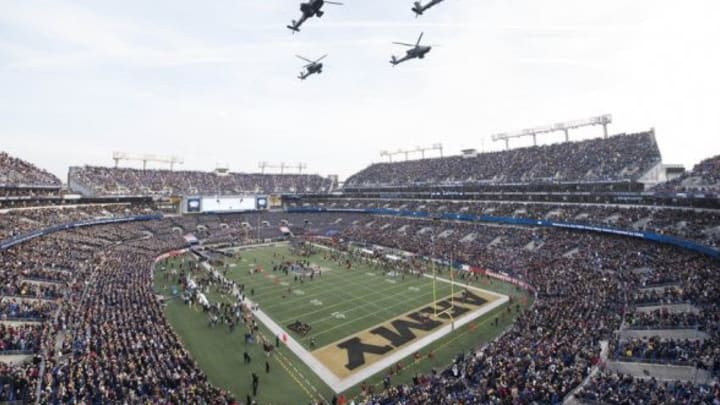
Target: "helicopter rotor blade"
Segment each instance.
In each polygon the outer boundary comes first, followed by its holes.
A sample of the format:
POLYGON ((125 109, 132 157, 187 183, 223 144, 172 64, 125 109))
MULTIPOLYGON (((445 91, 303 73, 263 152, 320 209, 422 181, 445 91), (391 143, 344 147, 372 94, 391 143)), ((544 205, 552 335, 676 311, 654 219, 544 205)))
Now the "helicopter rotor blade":
POLYGON ((424 33, 425 32, 422 32, 419 37, 415 46, 418 47, 423 37, 424 33))
POLYGON ((416 45, 415 44, 411 44, 399 42, 393 42, 393 44, 405 46, 412 47, 416 47, 416 45))
POLYGON ((326 0, 324 3, 328 4, 339 5, 343 5, 343 3, 334 1, 330 1, 326 0))
POLYGON ((328 55, 326 54, 324 55, 318 59, 313 62, 316 63, 317 63, 321 61, 327 57, 328 55))
POLYGON ((298 58, 311 64, 313 63, 313 61, 309 59, 299 55, 294 55, 298 58))

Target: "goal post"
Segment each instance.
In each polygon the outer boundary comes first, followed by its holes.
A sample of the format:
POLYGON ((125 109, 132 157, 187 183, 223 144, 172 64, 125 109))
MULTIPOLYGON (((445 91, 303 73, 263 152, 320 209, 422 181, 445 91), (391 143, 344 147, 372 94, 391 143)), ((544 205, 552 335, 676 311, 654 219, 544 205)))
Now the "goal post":
MULTIPOLYGON (((454 329, 454 320, 452 316, 454 309, 454 274, 452 266, 453 263, 451 255, 449 261, 447 261, 450 277, 451 293, 450 302, 450 306, 441 312, 438 312, 437 280, 437 267, 438 261, 435 257, 435 229, 433 226, 431 237, 431 255, 430 257, 433 275, 432 287, 433 291, 433 311, 435 319, 444 314, 447 314, 451 321, 454 329)), ((440 223, 440 217, 434 217, 432 222, 440 223)), ((444 261, 439 263, 445 264, 444 261)))
POLYGON ((437 266, 435 260, 432 261, 433 279, 433 306, 435 319, 442 315, 447 314, 453 324, 454 324, 454 320, 452 316, 454 309, 454 284, 454 270, 452 266, 452 260, 449 261, 448 266, 451 292, 450 297, 450 306, 446 309, 442 311, 438 312, 438 308, 437 287, 437 266))
POLYGON ((437 309, 437 272, 435 260, 431 257, 431 261, 433 276, 432 284, 433 294, 433 305, 434 315, 437 319, 438 314, 437 309))

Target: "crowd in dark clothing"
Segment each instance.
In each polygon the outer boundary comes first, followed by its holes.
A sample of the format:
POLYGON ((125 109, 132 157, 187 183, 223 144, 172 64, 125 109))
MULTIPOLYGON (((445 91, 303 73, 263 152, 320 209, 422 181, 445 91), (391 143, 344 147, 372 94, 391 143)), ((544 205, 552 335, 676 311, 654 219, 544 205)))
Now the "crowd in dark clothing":
MULTIPOLYGON (((136 239, 112 247, 110 242, 102 244, 105 249, 92 252, 89 265, 79 270, 81 279, 77 280, 53 325, 53 329, 65 331, 60 349, 48 353, 48 366, 42 389, 42 402, 54 404, 86 402, 101 403, 135 403, 160 401, 177 404, 196 403, 202 398, 208 403, 231 403, 225 393, 212 387, 181 344, 163 316, 161 308, 152 291, 149 269, 155 256, 161 252, 185 245, 183 241, 165 224, 164 229, 155 229, 156 238, 150 240, 136 239)), ((78 233, 91 239, 102 234, 101 228, 83 230, 78 233)))
POLYGON ((717 211, 657 206, 630 206, 599 204, 567 204, 520 202, 484 201, 420 200, 386 199, 329 198, 289 203, 293 207, 308 205, 312 206, 333 209, 387 209, 426 212, 432 215, 455 214, 500 217, 509 217, 572 223, 635 231, 643 231, 672 236, 695 241, 711 246, 720 247, 720 215, 717 211))
POLYGON ((12 237, 47 228, 54 225, 100 218, 129 216, 134 215, 149 214, 156 211, 149 205, 145 204, 105 204, 101 205, 84 205, 73 207, 45 207, 32 209, 12 210, 6 213, 0 213, 0 240, 8 239, 12 237))
POLYGON ((8 325, 0 324, 0 355, 5 354, 9 354, 13 352, 26 353, 36 352, 39 348, 43 325, 32 324, 18 325, 8 325))
POLYGON ((57 177, 42 169, 24 160, 11 156, 5 152, 0 151, 0 194, 2 194, 2 188, 10 186, 48 186, 59 187, 62 183, 57 177))
POLYGON ((681 291, 675 288, 666 288, 661 291, 653 290, 640 292, 633 294, 630 301, 632 305, 641 306, 671 305, 676 304, 690 303, 694 292, 688 291, 681 291))
POLYGON ((45 285, 22 281, 18 281, 5 285, 0 291, 3 295, 11 297, 18 297, 40 299, 54 299, 60 297, 62 290, 58 285, 53 284, 45 285))
POLYGON ((592 378, 588 385, 584 386, 575 396, 588 404, 608 404, 615 405, 635 403, 641 404, 716 404, 720 399, 720 385, 714 387, 683 382, 673 381, 660 381, 654 378, 636 378, 626 375, 610 373, 602 373, 592 378))
POLYGON ((347 179, 344 187, 365 188, 392 186, 413 186, 425 184, 436 186, 452 185, 578 182, 620 182, 638 178, 662 160, 653 132, 628 135, 619 135, 606 138, 514 149, 506 151, 483 153, 473 157, 459 156, 374 164, 347 179))
POLYGON ((43 301, 37 300, 33 301, 29 300, 17 300, 9 297, 0 303, 0 320, 43 320, 47 318, 51 312, 57 308, 56 304, 50 301, 43 301))
POLYGON ((703 160, 690 171, 677 178, 657 186, 652 190, 660 192, 670 192, 679 193, 686 192, 709 193, 720 194, 720 155, 703 160))
MULTIPOLYGON (((654 336, 649 338, 636 338, 613 343, 610 348, 610 352, 615 354, 613 357, 621 361, 633 361, 651 363, 661 363, 681 365, 695 365, 704 358, 710 356, 712 357, 717 356, 717 352, 719 348, 719 343, 713 339, 701 340, 694 340, 686 339, 682 340, 674 339, 665 339, 654 336)), ((708 367, 713 365, 709 363, 708 367)))
POLYGON ((226 195, 248 193, 281 193, 285 192, 310 193, 330 193, 336 185, 333 179, 309 174, 288 174, 234 173, 220 174, 211 172, 191 171, 176 171, 153 169, 141 170, 143 169, 84 166, 70 168, 69 177, 72 183, 82 184, 84 193, 95 196, 120 195, 166 196, 179 195, 222 194, 226 195))
MULTIPOLYGON (((426 255, 439 255, 483 268, 502 271, 527 281, 537 288, 538 300, 532 310, 520 316, 508 333, 478 352, 471 371, 466 371, 461 382, 429 378, 426 385, 402 385, 377 396, 380 404, 429 398, 435 403, 444 404, 461 399, 480 402, 507 401, 552 403, 560 401, 586 376, 591 366, 599 362, 599 340, 610 340, 621 324, 625 309, 631 306, 632 293, 656 281, 677 282, 693 304, 704 306, 716 317, 719 311, 710 303, 719 301, 720 283, 712 275, 719 267, 713 260, 676 249, 631 239, 549 230, 379 217, 371 217, 344 230, 341 237, 362 243, 380 245, 426 255), (633 269, 650 268, 650 273, 637 274, 633 269)), ((704 367, 715 369, 718 365, 716 354, 717 342, 710 341, 706 346, 683 345, 688 354, 679 356, 689 361, 701 359, 704 367)), ((664 355, 655 358, 671 361, 664 355)))
MULTIPOLYGON (((40 351, 46 361, 46 372, 42 381, 41 402, 53 404, 87 402, 145 402, 231 404, 236 400, 228 393, 214 387, 200 371, 166 321, 151 286, 150 266, 159 253, 187 245, 180 235, 204 225, 207 237, 228 228, 239 229, 245 224, 268 223, 267 229, 282 237, 279 224, 300 224, 318 234, 337 231, 333 239, 340 245, 349 241, 395 248, 422 255, 445 258, 516 277, 535 287, 537 298, 532 308, 519 314, 515 323, 499 338, 475 351, 459 355, 449 367, 430 374, 417 376, 414 383, 396 385, 389 381, 385 390, 368 394, 366 400, 373 404, 422 403, 444 404, 464 403, 558 403, 583 380, 600 360, 600 340, 612 340, 614 332, 620 328, 633 293, 639 288, 656 283, 678 282, 693 303, 704 308, 710 317, 716 316, 720 285, 715 275, 719 265, 708 258, 675 248, 622 237, 546 229, 499 226, 442 221, 404 219, 356 214, 305 214, 273 213, 218 216, 175 217, 144 223, 99 226, 58 233, 14 247, 0 258, 7 266, 2 274, 5 280, 17 280, 21 271, 52 277, 53 269, 72 274, 71 280, 62 280, 64 299, 59 304, 58 316, 39 328, 34 348, 43 341, 55 350, 40 351), (634 273, 636 268, 651 268, 650 273, 634 273)), ((697 360, 696 351, 689 351, 688 360, 697 360)), ((713 356, 701 347, 701 357, 713 356)), ((217 313, 226 314, 233 309, 224 308, 217 313)), ((55 313, 50 307, 42 313, 55 313)))
POLYGON ((704 310, 698 314, 690 312, 670 312, 665 309, 657 309, 650 312, 638 312, 632 311, 626 316, 627 326, 628 329, 641 329, 645 330, 652 329, 699 329, 704 330, 709 323, 716 323, 719 321, 713 317, 717 315, 704 310))
POLYGON ((25 364, 19 365, 13 365, 0 362, 0 403, 8 402, 12 403, 16 401, 30 403, 33 397, 33 392, 36 387, 36 382, 39 375, 39 365, 41 360, 39 356, 34 356, 32 360, 25 364))
MULTIPOLYGON (((58 294, 42 299, 4 297, 0 307, 0 315, 5 320, 23 321, 17 325, 0 327, 0 352, 38 354, 46 364, 41 390, 41 403, 59 404, 76 403, 157 402, 181 404, 191 403, 228 404, 235 403, 227 393, 213 387, 191 359, 167 323, 152 291, 149 269, 156 255, 166 250, 185 245, 185 241, 172 231, 173 222, 148 224, 141 223, 112 225, 68 231, 29 241, 3 252, 0 258, 0 280, 18 282, 24 288, 30 285, 49 287, 58 294), (20 281, 27 279, 44 280, 35 284, 20 281), (147 239, 149 231, 155 236, 151 241, 147 239), (65 297, 58 301, 59 292, 65 297)), ((26 364, 5 367, 0 384, 0 397, 34 401, 39 376, 36 367, 26 364)))

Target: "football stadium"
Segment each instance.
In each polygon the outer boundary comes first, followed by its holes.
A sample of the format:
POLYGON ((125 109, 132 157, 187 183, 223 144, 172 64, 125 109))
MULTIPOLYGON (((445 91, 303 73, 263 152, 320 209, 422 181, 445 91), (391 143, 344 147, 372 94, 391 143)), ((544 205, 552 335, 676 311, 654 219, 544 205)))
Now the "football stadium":
MULTIPOLYGON (((503 119, 507 129, 465 138, 460 127, 484 116, 482 112, 439 133, 432 129, 447 111, 420 111, 408 130, 389 124, 381 109, 353 125, 344 116, 311 128, 312 120, 270 119, 232 127, 255 135, 236 138, 197 132, 202 122, 194 109, 226 84, 193 83, 200 99, 172 113, 172 119, 145 116, 141 108, 160 108, 139 100, 160 88, 184 88, 199 68, 193 63, 165 64, 166 28, 139 32, 122 23, 161 11, 129 2, 125 10, 69 2, 35 15, 41 5, 8 5, 7 38, 0 29, 0 56, 27 57, 26 64, 0 64, 0 70, 17 79, 79 83, 66 104, 55 103, 55 87, 46 94, 56 112, 45 111, 43 96, 28 104, 47 114, 48 128, 21 97, 7 104, 0 159, 0 404, 415 405, 533 404, 720 404, 720 154, 712 140, 683 133, 667 134, 651 120, 679 120, 629 102, 645 122, 639 130, 619 99, 621 115, 551 116, 527 126, 503 119), (96 41, 111 47, 126 33, 145 45, 143 74, 129 65, 133 49, 108 50, 100 69, 126 66, 128 76, 115 70, 111 83, 162 82, 118 111, 125 97, 105 106, 115 119, 73 114, 77 99, 104 88, 89 69, 86 46, 96 41), (30 26, 28 20, 45 22, 57 10, 78 48, 21 51, 30 26), (145 133, 108 136, 94 141, 71 132, 84 125, 98 132, 145 127, 162 139, 156 142, 145 133), (686 149, 698 156, 691 164, 676 164, 686 149), (363 136, 351 127, 375 127, 381 134, 363 136), (425 143, 424 125, 437 141, 425 143), (108 34, 85 37, 85 28, 108 34), (280 137, 276 128, 295 129, 280 137)), ((402 56, 394 56, 384 70, 414 77, 432 57, 451 58, 458 48, 426 45, 426 37, 456 28, 450 17, 464 21, 459 29, 479 23, 465 7, 501 14, 502 10, 439 0, 402 3, 388 21, 411 17, 399 32, 424 31, 402 56)), ((313 30, 363 29, 366 23, 345 19, 348 14, 394 9, 312 0, 302 2, 298 19, 294 3, 217 10, 217 27, 245 11, 256 18, 297 17, 276 34, 304 47, 332 40, 313 36, 313 30)), ((249 110, 263 115, 266 92, 332 93, 347 77, 331 75, 332 57, 311 58, 291 90, 267 89, 252 72, 246 89, 259 97, 249 110), (305 90, 326 79, 331 85, 305 90)), ((418 93, 403 84, 398 89, 373 96, 427 102, 420 83, 418 93)), ((246 28, 247 41, 261 41, 263 49, 285 46, 258 35, 270 28, 246 28)), ((198 56, 190 46, 184 56, 223 66, 212 52, 198 56)), ((297 109, 315 115, 320 107, 348 109, 334 101, 297 109)), ((60 22, 38 31, 60 35, 60 22)), ((385 19, 371 26, 385 35, 385 19)), ((367 112, 360 96, 356 112, 367 112)), ((230 122, 213 112, 211 121, 230 122)), ((174 103, 170 89, 162 103, 174 103)), ((464 92, 451 86, 448 96, 464 92)))

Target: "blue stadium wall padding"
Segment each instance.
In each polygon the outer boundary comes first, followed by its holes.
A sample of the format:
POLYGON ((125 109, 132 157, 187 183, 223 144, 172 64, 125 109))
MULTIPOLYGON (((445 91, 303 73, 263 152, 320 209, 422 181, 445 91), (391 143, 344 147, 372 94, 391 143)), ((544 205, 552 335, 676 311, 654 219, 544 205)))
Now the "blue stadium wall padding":
POLYGON ((433 216, 429 212, 387 209, 338 209, 318 207, 303 207, 301 208, 287 208, 288 213, 319 213, 324 212, 347 213, 362 213, 379 215, 450 220, 472 222, 498 223, 502 224, 549 227, 617 235, 642 239, 675 246, 707 255, 714 258, 720 258, 720 250, 709 246, 675 237, 648 232, 642 232, 608 227, 533 219, 527 218, 505 217, 451 213, 445 213, 433 216))
POLYGON ((144 221, 159 220, 164 217, 160 214, 145 215, 109 218, 102 218, 90 220, 73 222, 54 226, 14 237, 0 242, 0 252, 14 246, 36 238, 48 235, 53 233, 67 230, 100 225, 119 223, 137 222, 144 221))

